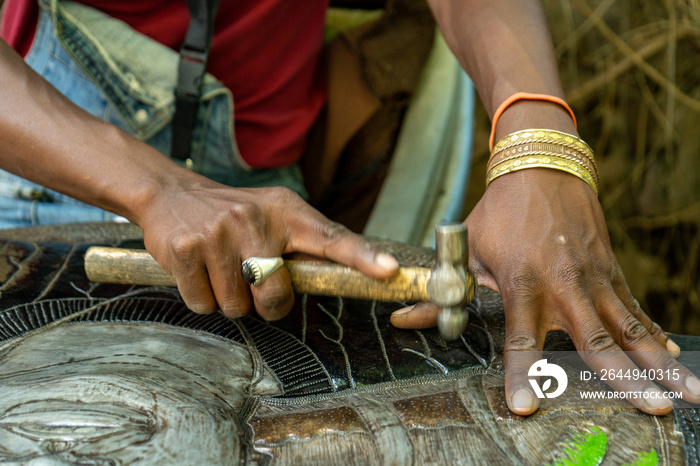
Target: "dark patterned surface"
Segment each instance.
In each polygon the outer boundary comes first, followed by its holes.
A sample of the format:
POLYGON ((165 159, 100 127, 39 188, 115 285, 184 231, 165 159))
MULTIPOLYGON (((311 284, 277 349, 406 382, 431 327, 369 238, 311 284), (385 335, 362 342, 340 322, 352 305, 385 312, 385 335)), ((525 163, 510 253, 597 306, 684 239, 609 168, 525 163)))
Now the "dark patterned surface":
MULTIPOLYGON (((199 316, 188 311, 173 289, 91 284, 84 275, 82 258, 89 243, 98 242, 89 234, 71 233, 72 243, 36 241, 42 236, 30 232, 24 236, 32 242, 0 241, 0 342, 65 319, 71 322, 158 322, 217 335, 247 345, 277 376, 284 389, 277 406, 271 397, 267 408, 299 405, 348 392, 351 399, 371 386, 402 387, 401 382, 414 380, 449 381, 454 374, 480 373, 502 374, 501 357, 504 324, 500 301, 496 294, 482 290, 479 302, 471 306, 469 326, 461 339, 446 343, 435 330, 411 331, 395 329, 389 324, 389 314, 406 303, 380 303, 305 296, 297 297, 294 309, 287 317, 273 324, 266 323, 253 316, 233 321, 220 315, 199 316)), ((388 401, 392 412, 411 433, 414 442, 421 441, 418 432, 450 426, 455 429, 472 429, 483 424, 483 415, 450 390, 425 393, 432 385, 426 383, 424 390, 410 389, 404 394, 388 401)), ((326 432, 320 426, 352 432, 366 432, 368 411, 360 405, 329 405, 326 410, 288 412, 283 419, 300 432, 326 432)), ((684 436, 688 464, 699 464, 697 436, 700 431, 700 411, 684 407, 675 411, 676 422, 684 436)), ((484 382, 482 403, 502 422, 510 423, 526 419, 510 414, 504 402, 502 385, 484 382)), ((269 416, 250 417, 251 429, 263 437, 252 437, 253 442, 275 442, 288 433, 269 416)), ((432 259, 429 251, 380 242, 403 261, 429 265, 432 259)), ((129 247, 139 246, 140 240, 120 231, 99 243, 129 247)), ((552 349, 571 349, 570 340, 559 334, 548 337, 547 346, 552 349)), ((676 340, 684 349, 698 345, 697 339, 685 337, 676 340)), ((547 414, 540 413, 529 419, 548 420, 547 414)))
MULTIPOLYGON (((420 376, 442 375, 476 366, 486 367, 495 356, 495 345, 487 323, 471 308, 470 325, 462 338, 452 342, 445 342, 436 330, 409 331, 396 329, 389 322, 389 314, 403 305, 395 303, 384 303, 305 296, 297 298, 293 311, 281 321, 269 324, 249 315, 236 323, 220 315, 200 316, 188 311, 174 290, 163 288, 144 288, 90 283, 84 275, 82 258, 88 246, 83 244, 5 242, 0 247, 0 272, 5 283, 0 287, 3 311, 0 315, 0 336, 3 340, 17 336, 83 310, 90 309, 70 321, 139 321, 158 322, 206 331, 244 343, 249 339, 283 384, 286 396, 330 393, 345 389, 420 376), (240 333, 239 326, 247 333, 245 339, 240 333)), ((420 249, 411 256, 420 262, 420 249)), ((115 240, 111 244, 124 245, 124 240, 115 240)))

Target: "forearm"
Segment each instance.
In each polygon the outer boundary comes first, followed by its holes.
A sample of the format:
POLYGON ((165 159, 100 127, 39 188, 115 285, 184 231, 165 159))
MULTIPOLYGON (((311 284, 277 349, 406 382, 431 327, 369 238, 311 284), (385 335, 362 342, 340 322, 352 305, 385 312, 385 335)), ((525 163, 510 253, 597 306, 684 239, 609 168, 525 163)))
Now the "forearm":
POLYGON ((149 202, 150 198, 166 185, 187 175, 187 171, 173 163, 163 155, 114 126, 95 118, 72 103, 26 65, 23 61, 4 41, 0 41, 0 167, 6 170, 55 190, 136 221, 142 208, 149 202))
MULTIPOLYGON (((490 116, 505 99, 517 92, 542 93, 564 98, 545 15, 539 0, 429 0, 439 26, 450 47, 475 84, 477 90, 490 116)), ((566 111, 556 104, 530 101, 519 101, 508 108, 499 121, 496 135, 497 139, 517 130, 536 127, 549 128, 576 134, 572 120, 566 111)))

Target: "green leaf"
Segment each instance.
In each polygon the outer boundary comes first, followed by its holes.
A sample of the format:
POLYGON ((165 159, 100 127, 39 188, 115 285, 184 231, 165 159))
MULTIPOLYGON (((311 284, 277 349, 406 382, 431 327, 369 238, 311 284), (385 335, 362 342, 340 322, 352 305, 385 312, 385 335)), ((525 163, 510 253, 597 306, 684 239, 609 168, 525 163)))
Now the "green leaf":
POLYGON ((655 466, 659 464, 658 457, 655 449, 651 449, 650 451, 646 452, 641 452, 637 454, 638 458, 637 461, 625 466, 655 466))
POLYGON ((563 457, 558 458, 551 466, 572 466, 576 465, 595 466, 601 464, 607 451, 608 441, 607 436, 604 431, 595 426, 589 426, 587 431, 574 433, 562 451, 563 457))

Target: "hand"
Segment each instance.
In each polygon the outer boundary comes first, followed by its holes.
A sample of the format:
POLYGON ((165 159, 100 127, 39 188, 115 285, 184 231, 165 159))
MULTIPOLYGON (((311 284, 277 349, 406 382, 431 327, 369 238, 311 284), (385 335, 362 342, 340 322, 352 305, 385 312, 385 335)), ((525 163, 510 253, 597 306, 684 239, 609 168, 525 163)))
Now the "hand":
POLYGON ((251 287, 243 281, 240 271, 242 261, 251 256, 274 257, 294 252, 299 252, 343 263, 376 278, 388 278, 398 270, 398 262, 391 256, 378 250, 363 239, 339 224, 330 221, 303 201, 301 197, 285 188, 233 189, 188 172, 188 179, 162 191, 152 201, 147 203, 136 221, 143 230, 146 248, 165 270, 176 279, 180 293, 190 309, 198 313, 209 313, 219 309, 228 317, 240 317, 254 308, 266 321, 283 318, 291 309, 294 299, 288 271, 284 267, 275 272, 261 285, 251 287))
MULTIPOLYGON (((465 222, 469 230, 470 250, 470 268, 480 284, 501 293, 506 320, 505 362, 506 366, 506 396, 510 409, 517 414, 527 415, 535 411, 540 404, 527 382, 527 370, 538 358, 548 331, 563 330, 569 334, 584 360, 593 370, 622 369, 679 369, 680 380, 663 381, 663 385, 674 391, 682 391, 684 401, 700 403, 700 381, 674 359, 681 350, 642 310, 630 292, 612 250, 601 207, 590 187, 574 176, 548 169, 527 169, 500 177, 491 183, 480 201, 465 222), (633 353, 632 360, 622 350, 633 353)), ((414 308, 396 311, 391 320, 395 326, 405 328, 424 328, 435 324, 436 307, 420 302, 414 308)), ((672 410, 672 400, 660 398, 630 399, 636 407, 650 414, 662 415, 672 410)), ((615 380, 608 383, 617 391, 660 390, 650 381, 615 380)))

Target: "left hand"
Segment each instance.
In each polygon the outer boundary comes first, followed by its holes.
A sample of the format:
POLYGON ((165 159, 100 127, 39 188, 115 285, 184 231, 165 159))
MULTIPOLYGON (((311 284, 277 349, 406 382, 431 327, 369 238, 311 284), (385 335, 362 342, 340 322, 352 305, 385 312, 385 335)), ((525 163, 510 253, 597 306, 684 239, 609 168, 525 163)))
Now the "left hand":
MULTIPOLYGON (((469 231, 470 268, 480 284, 501 293, 506 320, 505 362, 506 366, 506 398, 511 411, 528 416, 540 406, 527 380, 527 370, 541 353, 547 332, 562 329, 569 334, 584 360, 593 370, 618 369, 679 369, 680 379, 663 381, 663 385, 674 391, 683 391, 683 400, 700 403, 700 381, 674 359, 681 350, 642 310, 630 291, 613 253, 601 207, 593 191, 586 183, 571 175, 552 169, 525 169, 500 177, 491 183, 480 201, 465 221, 469 231)), ((396 311, 391 318, 392 324, 400 328, 426 328, 435 325, 437 308, 427 303, 418 303, 413 307, 396 311)), ((642 398, 629 400, 637 407, 650 414, 663 415, 672 409, 672 401, 665 398, 642 398)), ((619 391, 659 391, 652 381, 609 381, 611 387, 619 391)))

